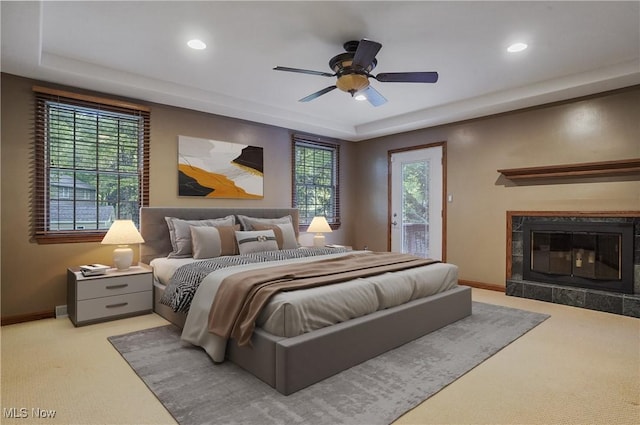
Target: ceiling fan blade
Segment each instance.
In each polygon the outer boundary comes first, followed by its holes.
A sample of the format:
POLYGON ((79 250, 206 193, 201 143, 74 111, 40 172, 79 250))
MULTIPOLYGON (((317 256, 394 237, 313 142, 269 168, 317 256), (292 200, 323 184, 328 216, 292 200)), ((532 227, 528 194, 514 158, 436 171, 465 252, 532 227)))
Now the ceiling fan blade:
POLYGON ((305 97, 299 100, 299 102, 306 102, 310 101, 327 93, 337 88, 338 87, 334 85, 325 88, 312 94, 305 97))
POLYGON ((273 68, 273 70, 283 71, 290 72, 302 73, 306 74, 323 76, 328 77, 333 77, 336 75, 324 72, 310 70, 294 68, 277 66, 277 67, 273 68))
POLYGON ((434 83, 438 81, 438 72, 399 72, 397 73, 381 73, 374 77, 377 80, 381 82, 402 82, 425 83, 434 83))
POLYGON ((374 60, 376 55, 382 46, 380 43, 366 39, 362 39, 359 43, 356 52, 355 52, 352 65, 360 68, 367 69, 371 65, 374 60))
POLYGON ((383 96, 375 89, 370 85, 365 89, 357 93, 364 95, 371 104, 375 107, 380 106, 387 102, 387 99, 383 96))

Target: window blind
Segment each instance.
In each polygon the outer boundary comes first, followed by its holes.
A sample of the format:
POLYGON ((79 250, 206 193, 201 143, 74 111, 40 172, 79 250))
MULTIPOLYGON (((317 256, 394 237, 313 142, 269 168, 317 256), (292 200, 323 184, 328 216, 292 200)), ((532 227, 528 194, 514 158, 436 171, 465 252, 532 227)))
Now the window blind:
POLYGON ((299 209, 301 226, 308 226, 314 216, 324 216, 332 228, 338 228, 340 224, 339 145, 327 142, 321 141, 298 135, 293 135, 292 168, 292 205, 299 209))
POLYGON ((34 86, 35 100, 35 119, 33 177, 33 235, 39 243, 100 241, 114 219, 131 219, 139 225, 139 207, 148 205, 149 189, 149 154, 150 110, 146 107, 116 100, 101 98, 34 86))

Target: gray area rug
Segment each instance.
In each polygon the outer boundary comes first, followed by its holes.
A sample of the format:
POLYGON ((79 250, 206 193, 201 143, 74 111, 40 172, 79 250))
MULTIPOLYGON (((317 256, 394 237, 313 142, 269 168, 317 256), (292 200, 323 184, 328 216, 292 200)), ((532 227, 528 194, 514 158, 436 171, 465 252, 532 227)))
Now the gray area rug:
POLYGON ((229 362, 215 365, 201 348, 182 345, 178 328, 171 325, 110 337, 110 341, 166 408, 181 425, 208 424, 388 424, 436 393, 545 320, 549 316, 516 309, 474 302, 472 315, 468 317, 288 396, 284 396, 252 375, 229 362))

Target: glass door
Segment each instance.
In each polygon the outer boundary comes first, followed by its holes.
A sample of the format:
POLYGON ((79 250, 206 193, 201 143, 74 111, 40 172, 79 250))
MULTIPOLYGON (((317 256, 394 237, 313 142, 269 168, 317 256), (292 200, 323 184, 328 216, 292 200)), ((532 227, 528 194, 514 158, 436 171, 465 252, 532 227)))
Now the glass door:
POLYGON ((391 215, 390 219, 391 229, 391 251, 407 253, 422 257, 442 260, 443 172, 442 160, 443 156, 443 146, 436 146, 427 148, 391 153, 391 215))

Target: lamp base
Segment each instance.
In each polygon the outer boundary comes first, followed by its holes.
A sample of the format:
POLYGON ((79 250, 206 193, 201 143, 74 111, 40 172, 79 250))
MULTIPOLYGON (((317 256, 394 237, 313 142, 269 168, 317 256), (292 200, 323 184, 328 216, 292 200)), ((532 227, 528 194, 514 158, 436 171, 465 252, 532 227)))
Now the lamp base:
POLYGON ((324 247, 325 245, 325 237, 323 234, 319 233, 315 235, 313 240, 314 244, 314 247, 324 247))
POLYGON ((113 257, 114 265, 117 270, 122 271, 127 270, 131 267, 133 260, 133 251, 130 247, 126 246, 120 246, 113 251, 113 257))

